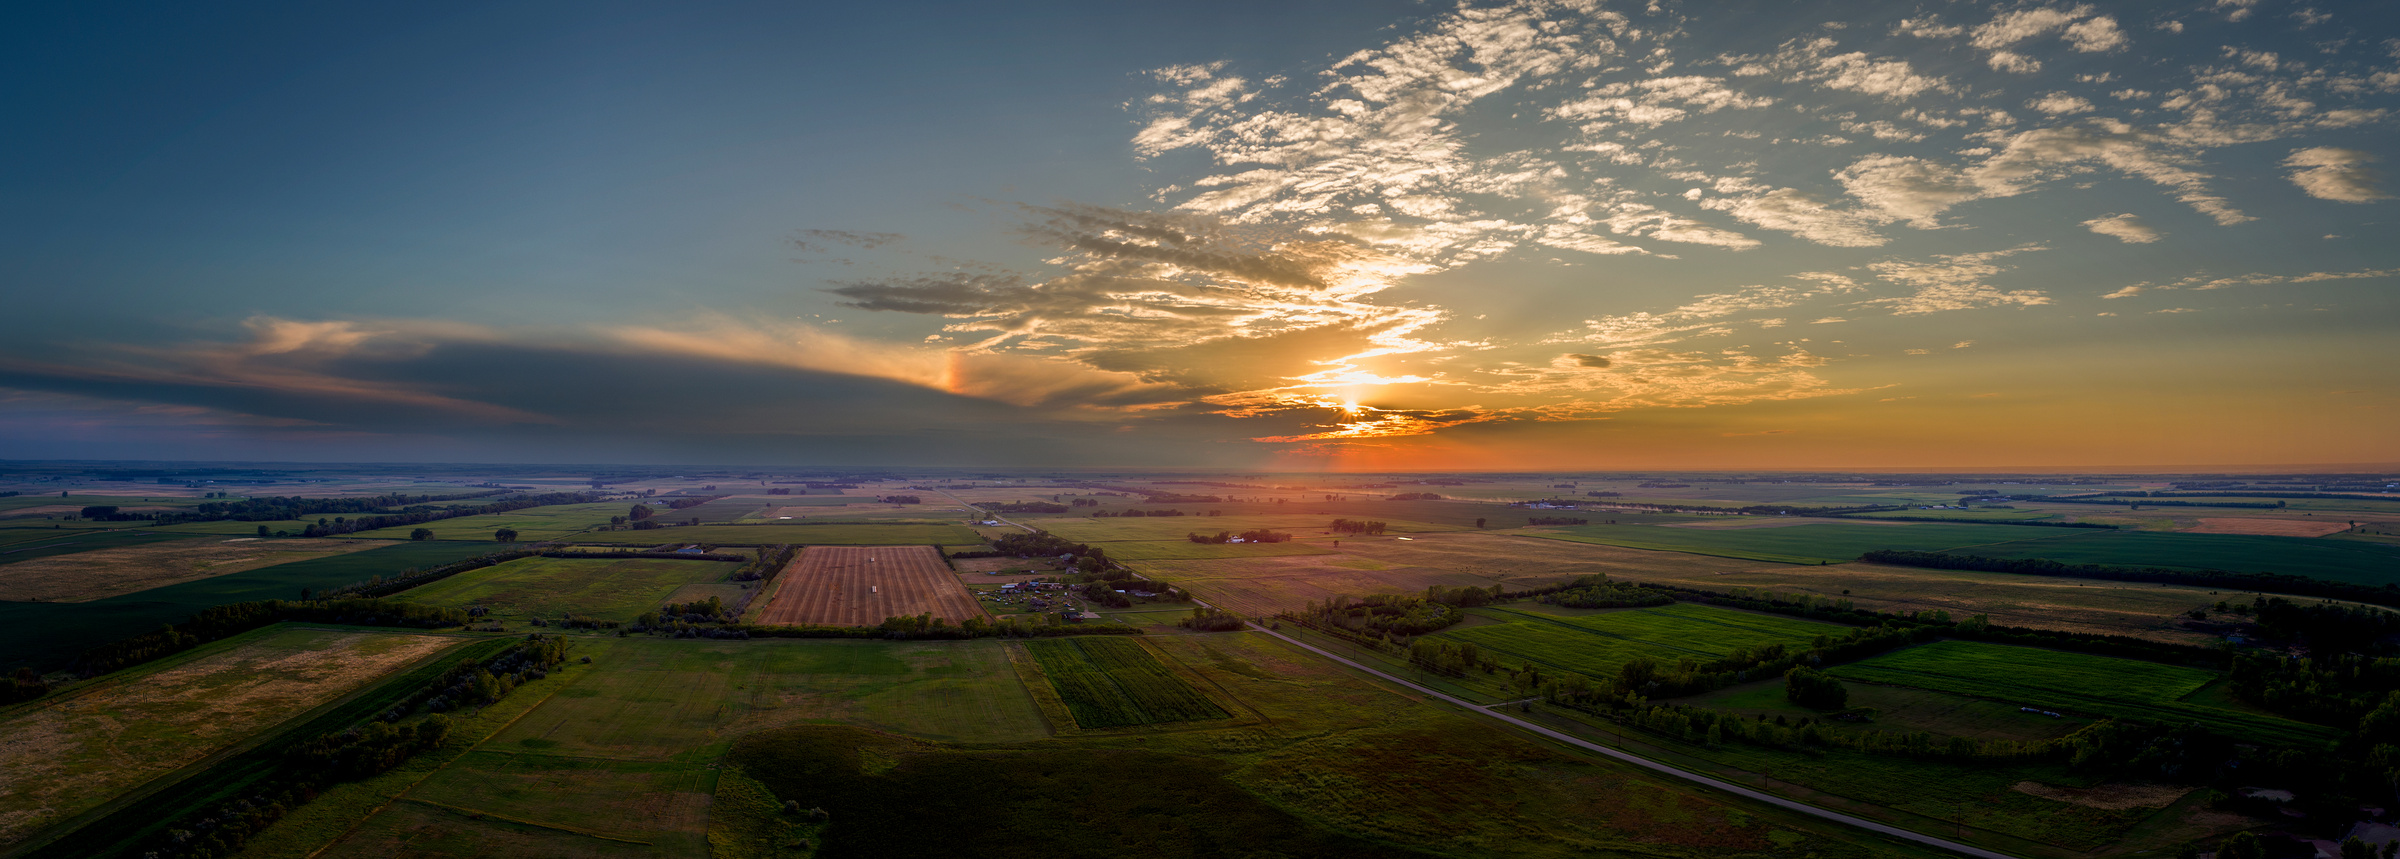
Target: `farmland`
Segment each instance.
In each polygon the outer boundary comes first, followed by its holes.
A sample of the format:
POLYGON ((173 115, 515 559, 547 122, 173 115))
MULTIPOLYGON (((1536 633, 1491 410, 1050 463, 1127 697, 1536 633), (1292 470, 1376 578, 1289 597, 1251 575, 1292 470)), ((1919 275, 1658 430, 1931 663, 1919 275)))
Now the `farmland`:
POLYGON ((1927 523, 1884 525, 1829 523, 1766 528, 1701 528, 1591 525, 1530 532, 1546 538, 1744 559, 1811 564, 1851 560, 1872 549, 1909 549, 2006 558, 2043 558, 2076 564, 2134 565, 2296 574, 2366 584, 2400 581, 2400 548, 2367 543, 2269 536, 2030 528, 2021 526, 1927 523))
POLYGON ((1647 657, 1670 663, 1681 658, 1713 659, 1730 655, 1734 649, 1776 644, 1804 649, 1815 636, 1845 634, 1849 627, 1684 603, 1663 606, 1582 614, 1545 613, 1532 608, 1490 608, 1475 610, 1502 622, 1439 632, 1434 638, 1473 643, 1507 663, 1530 662, 1537 665, 1594 676, 1611 675, 1626 661, 1647 657))
POLYGON ((751 546, 781 544, 806 545, 938 545, 979 543, 977 534, 958 524, 921 522, 898 523, 832 522, 822 524, 724 525, 679 526, 648 530, 632 530, 588 533, 574 537, 580 543, 644 546, 674 543, 751 546))
POLYGON ((0 653, 44 670, 60 667, 73 655, 91 646, 182 620, 204 607, 244 601, 297 598, 302 589, 320 590, 359 582, 378 575, 390 577, 409 569, 432 567, 510 547, 505 545, 429 541, 386 544, 381 547, 210 577, 82 603, 0 602, 0 653))
POLYGON ((875 548, 822 546, 805 549, 794 566, 776 579, 770 603, 758 610, 753 622, 769 625, 814 625, 869 626, 891 617, 928 613, 954 624, 983 614, 935 550, 928 546, 875 548))
POLYGON ((1468 532, 1424 535, 1407 541, 1394 538, 1346 538, 1329 554, 1225 560, 1141 560, 1129 564, 1143 573, 1184 585, 1209 603, 1257 616, 1301 608, 1306 602, 1321 602, 1334 596, 1421 592, 1431 585, 1488 587, 1497 584, 1519 591, 1595 573, 1638 579, 1646 569, 1707 574, 1728 567, 1724 561, 1685 554, 1646 552, 1573 542, 1533 540, 1497 534, 1468 532))
POLYGON ((1843 679, 1914 687, 2046 708, 2167 723, 2197 722, 2229 735, 2272 739, 2281 742, 2320 742, 2331 737, 2331 731, 2264 714, 2192 703, 2186 700, 2217 677, 2216 671, 2099 656, 1975 642, 1945 641, 1915 647, 1830 669, 1843 679))
POLYGON ((0 565, 0 599, 16 601, 84 602, 198 579, 383 547, 389 543, 349 540, 260 540, 256 538, 210 538, 148 543, 22 560, 0 565))
MULTIPOLYGON (((1223 532, 1239 533, 1246 530, 1267 529, 1292 534, 1297 537, 1342 536, 1331 532, 1327 526, 1336 516, 1300 515, 1246 515, 1200 516, 1187 515, 1176 517, 1122 517, 1091 519, 1039 519, 1038 526, 1061 537, 1079 542, 1100 543, 1123 541, 1188 541, 1187 535, 1195 532, 1207 535, 1223 532)), ((1407 534, 1454 530, 1459 527, 1392 519, 1380 519, 1389 525, 1389 534, 1407 534)))
POLYGON ((436 540, 491 540, 496 531, 507 528, 517 531, 521 540, 538 541, 564 538, 610 522, 612 517, 628 515, 632 502, 607 502, 540 506, 505 512, 443 519, 419 525, 400 526, 356 533, 357 537, 389 539, 409 539, 412 532, 419 528, 432 529, 436 540))
POLYGON ((1034 640, 1026 645, 1080 728, 1093 729, 1227 718, 1228 714, 1163 665, 1138 642, 1122 637, 1076 637, 1034 640))
POLYGON ((1187 540, 1151 542, 1115 542, 1095 544, 1115 561, 1163 560, 1238 559, 1335 554, 1333 550, 1317 543, 1294 540, 1276 543, 1212 544, 1197 543, 1187 540))
POLYGON ((735 562, 650 559, 578 559, 527 557, 458 574, 405 591, 398 598, 409 602, 458 608, 478 606, 490 609, 495 618, 520 621, 536 617, 554 620, 566 613, 626 623, 666 602, 679 588, 690 584, 721 581, 741 565, 735 562))
POLYGON ((0 563, 14 563, 39 558, 94 551, 104 549, 147 544, 186 538, 178 535, 148 530, 83 531, 36 529, 21 529, 21 531, 0 531, 0 544, 11 548, 0 549, 0 563), (33 537, 22 541, 7 542, 10 533, 33 537))
POLYGON ((506 843, 521 855, 604 856, 705 855, 717 760, 735 737, 789 723, 849 724, 937 740, 979 743, 1036 741, 1047 731, 1009 666, 1004 643, 993 641, 911 643, 785 640, 732 643, 637 639, 576 639, 574 653, 593 657, 594 665, 572 665, 550 680, 538 681, 457 730, 467 740, 444 750, 447 766, 415 764, 392 776, 338 788, 301 811, 297 825, 270 831, 283 847, 251 856, 303 856, 330 844, 325 856, 443 855, 479 844, 506 843))
POLYGON ((0 710, 0 846, 20 841, 38 830, 89 809, 125 790, 248 739, 265 729, 458 643, 460 638, 414 634, 344 632, 275 626, 220 642, 106 678, 52 698, 0 710))

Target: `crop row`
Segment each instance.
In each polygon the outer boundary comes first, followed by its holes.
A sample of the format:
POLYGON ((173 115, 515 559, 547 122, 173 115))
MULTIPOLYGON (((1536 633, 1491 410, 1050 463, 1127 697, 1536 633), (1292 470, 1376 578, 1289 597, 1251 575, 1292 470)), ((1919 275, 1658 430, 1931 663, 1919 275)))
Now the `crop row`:
POLYGON ((1118 638, 1079 637, 1030 642, 1034 654, 1080 727, 1088 729, 1225 718, 1227 714, 1162 665, 1138 643, 1118 638))

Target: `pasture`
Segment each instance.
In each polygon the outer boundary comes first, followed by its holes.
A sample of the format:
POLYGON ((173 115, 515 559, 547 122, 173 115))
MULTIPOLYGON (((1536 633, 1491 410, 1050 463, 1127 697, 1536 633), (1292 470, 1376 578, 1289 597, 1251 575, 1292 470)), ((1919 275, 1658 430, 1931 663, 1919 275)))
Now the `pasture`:
POLYGON ((1093 729, 1228 718, 1227 713, 1162 664, 1141 643, 1126 637, 1081 636, 1032 640, 1025 644, 1079 727, 1093 729))
POLYGON ((1338 596, 1360 597, 1380 593, 1417 593, 1432 585, 1488 587, 1497 584, 1519 591, 1597 573, 1639 579, 1628 566, 1635 563, 1698 574, 1724 569, 1726 562, 1690 555, 1636 551, 1588 544, 1525 539, 1492 533, 1456 532, 1421 535, 1405 541, 1392 536, 1342 539, 1339 548, 1316 542, 1334 554, 1211 560, 1141 560, 1128 563, 1138 571, 1182 585, 1210 604, 1253 615, 1274 614, 1338 596))
POLYGON ((378 575, 390 577, 411 569, 433 567, 511 547, 506 545, 428 541, 386 544, 381 547, 204 578, 81 603, 0 602, 0 654, 43 671, 61 667, 85 648, 184 620, 202 608, 234 602, 298 598, 302 589, 318 590, 356 583, 378 575))
POLYGON ((0 564, 0 601, 83 602, 194 580, 300 561, 380 548, 391 544, 358 540, 225 538, 207 537, 106 548, 0 564))
POLYGON ((16 542, 5 542, 7 538, 0 535, 0 545, 10 546, 0 550, 0 564, 10 564, 42 558, 189 538, 185 536, 149 530, 74 530, 22 529, 35 538, 16 542))
POLYGON ((266 729, 465 641, 456 637, 400 633, 335 631, 276 625, 234 637, 87 683, 43 699, 0 709, 0 846, 16 843, 42 829, 93 808, 138 785, 248 740, 266 729))
POLYGON ((902 523, 832 522, 822 524, 794 522, 768 525, 712 525, 667 527, 653 530, 596 532, 576 536, 576 543, 646 546, 672 542, 746 546, 783 544, 804 545, 951 545, 980 543, 981 538, 963 526, 947 523, 918 522, 902 523))
POLYGON ((953 624, 984 615, 973 598, 931 546, 875 547, 807 547, 791 568, 775 579, 771 600, 754 614, 752 622, 765 625, 872 626, 890 617, 929 613, 953 624))
POLYGON ((2313 745, 2334 737, 2333 731, 2254 711, 2198 704, 2186 700, 2218 677, 2216 672, 2199 668, 1979 642, 1942 641, 1892 652, 1828 669, 1842 679, 1921 688, 2027 706, 2164 723, 2196 722, 2229 736, 2262 738, 2281 743, 2313 745))
POLYGON ((1729 656, 1735 649, 1777 644, 1804 649, 1817 635, 1843 635, 1850 627, 1688 603, 1655 607, 1569 614, 1544 612, 1546 605, 1523 608, 1488 607, 1471 611, 1502 622, 1434 632, 1433 638, 1475 644, 1505 664, 1522 662, 1592 676, 1612 675, 1622 663, 1646 656, 1670 664, 1681 658, 1711 659, 1729 656))
POLYGON ((569 559, 536 556, 524 558, 465 572, 402 592, 395 599, 414 603, 460 608, 480 606, 490 609, 493 618, 520 622, 535 617, 555 620, 566 613, 627 623, 667 602, 670 596, 686 585, 721 581, 741 566, 737 562, 651 559, 569 559))
POLYGON ((1874 549, 1906 549, 2005 558, 2043 558, 2074 564, 2152 566, 2295 574, 2365 584, 2400 582, 2400 548, 2361 542, 2271 536, 2032 528, 2019 526, 1931 523, 1884 524, 1826 523, 1766 528, 1693 528, 1616 525, 1577 526, 1526 532, 1544 538, 1744 559, 1806 564, 1842 562, 1874 549))
POLYGON ((431 529, 436 540, 490 541, 496 531, 504 528, 516 530, 521 541, 540 541, 561 539, 609 523, 612 517, 627 515, 634 503, 629 501, 540 506, 505 512, 452 518, 416 525, 398 526, 352 534, 357 537, 406 540, 418 528, 431 529))
POLYGON ((710 805, 722 751, 739 736, 791 724, 846 724, 960 744, 1041 740, 1049 731, 1009 664, 1007 645, 999 641, 879 642, 812 640, 706 641, 578 637, 567 665, 480 713, 458 715, 450 742, 366 783, 340 784, 263 835, 244 856, 301 859, 323 848, 327 857, 457 855, 477 848, 507 856, 711 856, 703 836, 722 809, 710 805))

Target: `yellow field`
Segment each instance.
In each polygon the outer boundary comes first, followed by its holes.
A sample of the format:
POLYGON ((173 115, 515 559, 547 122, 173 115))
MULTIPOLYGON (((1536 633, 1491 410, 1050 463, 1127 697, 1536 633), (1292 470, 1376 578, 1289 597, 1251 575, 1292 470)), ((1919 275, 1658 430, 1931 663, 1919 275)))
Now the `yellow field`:
POLYGON ((392 543, 366 540, 221 538, 209 537, 50 556, 0 565, 0 601, 83 602, 205 578, 236 573, 291 562, 383 547, 392 543))

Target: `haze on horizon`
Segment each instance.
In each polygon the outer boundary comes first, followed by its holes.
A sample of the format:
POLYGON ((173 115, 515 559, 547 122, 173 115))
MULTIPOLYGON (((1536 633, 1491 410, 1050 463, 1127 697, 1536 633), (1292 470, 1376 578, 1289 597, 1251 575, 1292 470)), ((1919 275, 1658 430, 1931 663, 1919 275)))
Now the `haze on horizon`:
POLYGON ((630 4, 436 4, 393 13, 285 4, 232 10, 79 4, 35 10, 3 37, 14 122, 0 137, 12 313, 0 318, 0 441, 11 459, 615 462, 1378 470, 1675 468, 2259 467, 2390 462, 2400 304, 2391 163, 2400 156, 2400 14, 2389 4, 2272 2, 1871 4, 1824 8, 1532 0, 1511 3, 1125 4, 642 7, 630 4))

